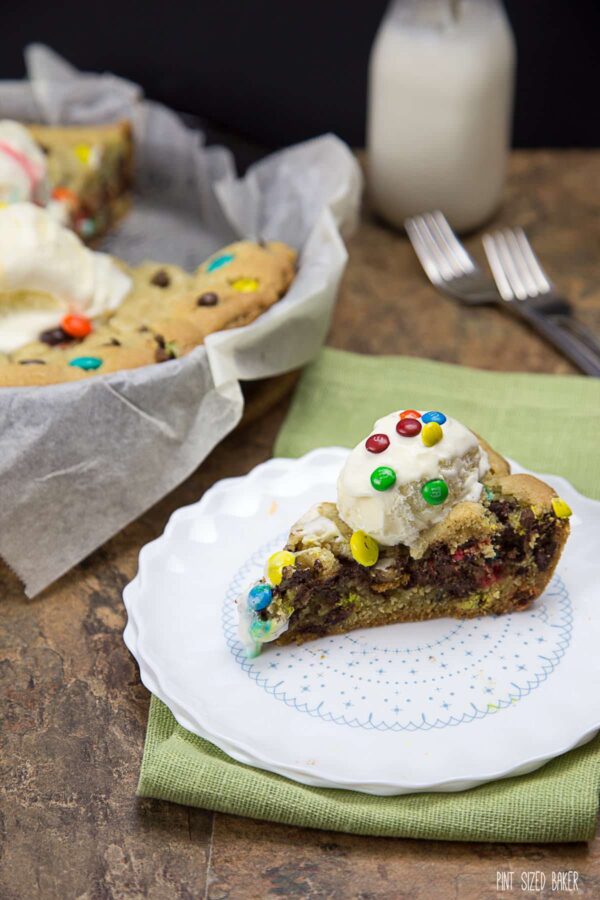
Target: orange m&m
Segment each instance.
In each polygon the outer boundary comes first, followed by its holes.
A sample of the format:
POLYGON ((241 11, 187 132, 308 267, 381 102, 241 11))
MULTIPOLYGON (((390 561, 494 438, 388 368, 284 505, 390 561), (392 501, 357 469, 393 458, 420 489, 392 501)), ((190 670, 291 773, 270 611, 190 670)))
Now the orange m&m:
POLYGON ((61 324, 62 329, 71 337, 80 339, 85 337, 91 333, 93 327, 91 321, 86 316, 75 314, 68 314, 62 319, 61 324))
POLYGON ((420 414, 417 410, 409 409, 400 413, 400 419, 402 420, 408 418, 412 418, 416 419, 420 418, 420 414))
POLYGON ((72 208, 76 208, 79 204, 79 200, 76 194, 68 188, 59 186, 52 191, 52 197, 56 200, 67 204, 72 208))

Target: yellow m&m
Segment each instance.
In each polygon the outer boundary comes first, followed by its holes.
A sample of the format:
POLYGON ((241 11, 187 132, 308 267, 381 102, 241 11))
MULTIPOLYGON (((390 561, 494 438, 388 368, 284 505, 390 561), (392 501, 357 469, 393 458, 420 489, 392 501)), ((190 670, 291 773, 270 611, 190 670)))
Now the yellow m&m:
POLYGON ((362 530, 358 530, 353 533, 350 540, 350 548, 354 560, 363 566, 368 567, 374 566, 379 557, 379 548, 376 541, 362 530))
POLYGON ((81 143, 76 145, 73 149, 74 154, 81 163, 86 166, 90 165, 92 156, 92 148, 89 144, 81 143))
POLYGON ((553 510, 557 518, 563 519, 568 518, 572 515, 572 511, 568 504, 562 499, 558 497, 553 497, 551 502, 553 510))
POLYGON ((231 283, 232 287, 237 291, 243 293, 249 293, 258 290, 259 284, 259 280, 252 278, 242 277, 235 280, 231 283))
POLYGON ((426 447, 431 447, 438 443, 443 438, 443 432, 441 426, 437 422, 431 421, 424 425, 422 429, 421 435, 423 443, 426 447))
POLYGON ((282 582, 284 568, 295 564, 295 556, 292 552, 283 550, 274 553, 267 559, 267 577, 270 583, 274 586, 278 585, 282 582))

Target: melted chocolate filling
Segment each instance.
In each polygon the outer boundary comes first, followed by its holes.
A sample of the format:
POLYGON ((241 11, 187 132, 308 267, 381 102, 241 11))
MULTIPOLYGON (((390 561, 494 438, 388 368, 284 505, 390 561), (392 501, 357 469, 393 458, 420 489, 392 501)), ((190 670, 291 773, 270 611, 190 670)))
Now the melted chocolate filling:
POLYGON ((453 552, 443 543, 434 544, 420 560, 413 559, 405 546, 397 547, 393 566, 386 570, 368 569, 351 560, 340 559, 341 568, 329 579, 320 579, 321 562, 317 561, 312 568, 289 567, 285 571, 281 585, 275 589, 275 595, 284 596, 287 591, 293 591, 294 616, 289 626, 297 633, 326 633, 329 628, 347 618, 352 612, 353 602, 340 602, 340 598, 367 591, 375 591, 384 599, 388 593, 399 588, 423 587, 436 588, 429 596, 434 600, 467 597, 475 592, 484 590, 511 571, 517 576, 525 576, 533 566, 540 571, 546 571, 554 556, 557 544, 556 519, 548 513, 537 518, 529 508, 520 509, 516 500, 501 499, 490 502, 489 507, 503 527, 491 540, 495 556, 490 559, 481 553, 476 540, 469 541, 453 552), (534 550, 529 550, 533 533, 538 535, 534 550), (520 510, 518 525, 513 514, 520 510))

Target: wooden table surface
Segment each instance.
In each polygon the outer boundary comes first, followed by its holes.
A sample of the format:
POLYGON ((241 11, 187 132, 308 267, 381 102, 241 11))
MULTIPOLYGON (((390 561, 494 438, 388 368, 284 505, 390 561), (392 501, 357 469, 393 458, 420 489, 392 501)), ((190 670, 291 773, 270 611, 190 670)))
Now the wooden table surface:
MULTIPOLYGON (((269 456, 289 401, 283 400, 257 420, 232 434, 182 486, 35 600, 27 600, 16 578, 0 565, 1 609, 0 695, 7 710, 1 732, 0 898, 17 898, 229 898, 478 898, 495 898, 497 871, 514 871, 514 895, 519 894, 521 872, 542 871, 549 877, 545 896, 567 896, 550 892, 550 872, 577 870, 580 895, 600 898, 600 844, 549 845, 470 844, 358 837, 275 825, 134 797, 150 700, 121 638, 125 618, 120 591, 135 573, 139 548, 159 535, 172 511, 197 499, 217 478, 244 474, 269 456)), ((493 369, 570 373, 572 367, 531 332, 495 308, 468 311, 439 296, 426 284, 407 241, 366 216, 358 232, 349 242, 350 259, 329 338, 330 345, 370 354, 403 353, 493 369)), ((534 152, 513 154, 505 204, 498 221, 523 224, 553 278, 574 302, 581 317, 600 334, 600 152, 534 152)), ((467 245, 481 258, 479 239, 473 236, 467 245)))

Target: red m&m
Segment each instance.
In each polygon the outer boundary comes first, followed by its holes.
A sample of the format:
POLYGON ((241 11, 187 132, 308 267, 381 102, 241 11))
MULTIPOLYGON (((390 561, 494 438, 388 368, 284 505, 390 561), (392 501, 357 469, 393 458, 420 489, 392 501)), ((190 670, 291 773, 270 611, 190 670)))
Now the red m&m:
POLYGON ((384 451, 388 448, 390 441, 387 435, 382 433, 377 433, 370 436, 366 441, 365 446, 368 451, 372 453, 380 453, 384 451))
POLYGON ((396 430, 398 434, 404 437, 414 437, 420 433, 422 428, 421 424, 416 418, 405 418, 399 420, 396 426, 396 430))
POLYGON ((417 411, 412 409, 408 409, 400 413, 400 419, 402 420, 408 418, 419 419, 421 414, 417 411))

